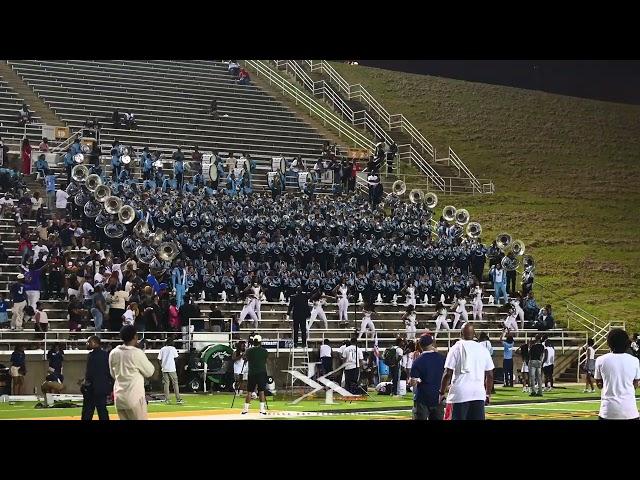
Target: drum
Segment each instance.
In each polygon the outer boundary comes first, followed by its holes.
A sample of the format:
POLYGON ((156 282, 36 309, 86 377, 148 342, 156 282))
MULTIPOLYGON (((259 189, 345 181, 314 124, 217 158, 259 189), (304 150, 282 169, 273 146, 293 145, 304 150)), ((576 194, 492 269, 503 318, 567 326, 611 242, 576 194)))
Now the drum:
POLYGON ((308 181, 310 181, 309 174, 309 172, 299 172, 298 175, 298 184, 301 189, 304 190, 308 181))
POLYGON ((280 172, 285 172, 286 168, 286 162, 284 157, 273 157, 272 159, 272 163, 271 167, 272 171, 275 171, 280 170, 280 172))

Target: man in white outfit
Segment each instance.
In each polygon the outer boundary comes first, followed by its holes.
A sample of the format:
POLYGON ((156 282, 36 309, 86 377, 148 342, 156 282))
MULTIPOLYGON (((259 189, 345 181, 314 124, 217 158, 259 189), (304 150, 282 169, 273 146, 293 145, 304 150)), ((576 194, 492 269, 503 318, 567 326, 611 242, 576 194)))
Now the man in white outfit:
POLYGON ((339 314, 338 318, 339 322, 348 323, 348 310, 349 306, 348 295, 348 288, 344 282, 338 286, 338 308, 339 314))
POLYGON ((161 366, 163 383, 166 403, 170 403, 169 398, 170 393, 169 384, 171 382, 176 399, 176 404, 182 404, 183 401, 180 395, 176 368, 175 359, 179 356, 171 338, 168 338, 164 346, 160 350, 158 356, 161 366))
POLYGON ((473 306, 473 320, 478 320, 482 321, 482 312, 483 308, 482 297, 482 289, 480 285, 476 285, 473 291, 474 298, 472 306, 473 306))
POLYGON ((519 317, 520 323, 520 328, 524 330, 524 310, 521 308, 520 303, 520 299, 519 297, 515 297, 510 299, 510 302, 513 307, 515 311, 515 316, 519 317))
POLYGON ((326 304, 325 296, 323 293, 320 297, 313 301, 313 306, 307 327, 307 331, 309 331, 317 319, 320 319, 324 325, 324 329, 328 329, 328 323, 326 315, 322 306, 326 304))
POLYGON ((455 329, 461 317, 464 324, 468 321, 468 314, 466 310, 466 298, 462 297, 456 300, 456 308, 454 314, 453 330, 455 329))
POLYGON ((254 311, 257 315, 258 321, 261 321, 261 300, 262 292, 261 288, 255 280, 251 288, 251 291, 255 298, 253 303, 254 311))
POLYGON ((512 308, 509 313, 509 314, 505 320, 504 323, 505 328, 509 331, 516 332, 518 331, 518 327, 516 319, 516 312, 514 308, 512 308))
POLYGON ((145 353, 137 347, 138 339, 136 328, 131 325, 122 327, 120 334, 123 344, 116 347, 109 353, 109 369, 114 382, 114 400, 117 413, 121 420, 147 420, 148 417, 144 386, 144 379, 152 376, 155 370, 154 366, 147 358, 145 353))
POLYGON ((253 321, 253 328, 258 328, 258 317, 255 310, 254 303, 256 299, 255 298, 252 293, 245 297, 244 305, 239 316, 238 323, 241 324, 245 319, 248 315, 253 321))
POLYGON ((439 302, 436 307, 437 312, 437 316, 435 321, 436 325, 436 333, 435 337, 437 337, 437 334, 441 329, 450 330, 450 328, 446 318, 447 316, 447 310, 441 302, 439 302))
POLYGON ((373 312, 365 307, 363 310, 363 315, 360 332, 358 337, 358 341, 364 334, 366 334, 368 330, 375 337, 376 333, 374 324, 372 320, 372 316, 373 312))

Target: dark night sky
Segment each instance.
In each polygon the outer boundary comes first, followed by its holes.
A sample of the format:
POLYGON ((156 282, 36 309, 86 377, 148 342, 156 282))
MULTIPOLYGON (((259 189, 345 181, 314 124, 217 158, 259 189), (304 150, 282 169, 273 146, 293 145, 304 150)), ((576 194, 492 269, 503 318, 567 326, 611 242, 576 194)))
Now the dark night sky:
POLYGON ((361 65, 420 74, 432 75, 484 83, 507 85, 522 88, 540 90, 553 93, 632 104, 640 104, 640 61, 636 60, 450 60, 358 60, 361 65))

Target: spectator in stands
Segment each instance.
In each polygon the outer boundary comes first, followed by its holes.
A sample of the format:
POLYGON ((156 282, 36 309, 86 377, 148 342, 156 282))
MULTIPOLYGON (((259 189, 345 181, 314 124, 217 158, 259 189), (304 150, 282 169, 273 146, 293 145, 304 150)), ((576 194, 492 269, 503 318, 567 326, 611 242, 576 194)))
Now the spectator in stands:
POLYGON ((184 177, 184 155, 181 150, 181 147, 178 147, 174 153, 172 157, 174 161, 174 171, 176 182, 176 189, 181 191, 183 187, 184 177))
POLYGON ((43 137, 41 142, 38 147, 40 152, 46 153, 49 152, 50 148, 48 143, 48 139, 45 137, 43 137))
MULTIPOLYGON (((94 141, 92 144, 90 153, 89 154, 89 164, 94 166, 96 168, 100 168, 100 149, 97 142, 94 141)), ((94 173, 96 173, 102 176, 101 168, 99 173, 94 171, 94 173)))
POLYGON ((69 331, 81 331, 82 327, 82 319, 85 313, 85 310, 83 310, 80 303, 74 295, 70 295, 68 303, 69 331))
POLYGON ((597 358, 595 362, 595 375, 596 383, 601 392, 601 402, 599 414, 599 419, 606 420, 638 420, 639 414, 636 402, 635 391, 640 384, 640 364, 638 358, 626 353, 629 343, 628 333, 621 329, 611 329, 607 336, 607 343, 611 352, 597 358))
POLYGON ((473 325, 467 322, 461 330, 461 339, 449 350, 445 362, 445 372, 443 376, 439 393, 442 402, 450 382, 451 386, 447 399, 447 403, 453 403, 452 420, 485 420, 485 405, 489 403, 491 393, 493 386, 493 373, 494 365, 488 350, 482 345, 474 341, 475 334, 473 325))
POLYGON ((22 105, 22 106, 18 112, 18 121, 20 125, 24 125, 28 123, 31 123, 32 119, 32 113, 29 109, 28 105, 24 101, 22 105))
POLYGON ((63 219, 67 212, 67 206, 69 195, 64 189, 58 188, 55 193, 55 205, 58 217, 63 219))
POLYGON ((228 64, 228 70, 231 75, 235 78, 238 77, 240 70, 240 65, 234 60, 230 60, 228 64))
POLYGON ((553 317, 551 309, 551 305, 547 304, 544 308, 539 311, 536 321, 532 327, 542 331, 546 331, 555 328, 555 320, 553 317))
POLYGON ((103 289, 102 285, 96 285, 93 293, 91 297, 91 312, 94 322, 95 331, 102 331, 103 327, 103 323, 106 312, 106 301, 105 297, 103 293, 103 289))
POLYGON ((24 316, 24 308, 27 304, 26 299, 26 295, 24 283, 25 276, 21 273, 17 275, 16 280, 10 287, 9 291, 10 291, 12 307, 11 330, 23 331, 22 325, 24 316))
POLYGON ((250 76, 248 72, 243 68, 241 68, 239 73, 238 75, 238 79, 237 83, 240 85, 249 85, 250 83, 250 76))
POLYGON ((108 395, 111 393, 113 381, 109 372, 109 354, 101 348, 101 341, 98 336, 94 335, 88 339, 88 345, 91 350, 88 355, 85 375, 82 383, 81 390, 83 397, 82 420, 86 421, 93 419, 94 410, 97 410, 99 420, 109 420, 109 416, 106 405, 108 395))
POLYGON ((214 119, 218 119, 219 116, 218 111, 217 104, 217 100, 214 98, 212 98, 209 109, 209 113, 212 117, 214 119))
POLYGON ((134 113, 130 112, 124 112, 123 115, 124 124, 128 129, 132 129, 137 127, 137 125, 134 113))
POLYGON ((109 355, 109 366, 111 375, 114 380, 114 395, 116 411, 121 420, 146 420, 148 417, 145 397, 144 378, 150 378, 154 373, 155 369, 153 365, 147 358, 145 353, 137 347, 138 343, 138 337, 136 329, 131 325, 127 325, 122 328, 120 335, 123 343, 112 350, 109 355))
POLYGON ((7 329, 10 327, 9 320, 7 312, 11 304, 5 299, 4 294, 0 292, 0 329, 7 329))
POLYGON ((121 124, 121 119, 120 114, 118 109, 114 109, 112 115, 113 128, 116 129, 120 128, 121 124))
POLYGON ((17 343, 10 357, 10 375, 12 379, 12 395, 23 395, 23 389, 24 377, 26 374, 26 355, 23 346, 17 343))
POLYGON ((22 141, 21 148, 22 170, 23 175, 29 175, 31 172, 31 154, 32 150, 29 139, 25 136, 22 141))
POLYGON ((35 324, 35 330, 38 332, 48 332, 48 317, 47 313, 43 309, 42 302, 37 302, 35 310, 34 320, 35 324))
POLYGON ((122 152, 120 148, 119 140, 114 140, 112 144, 112 148, 110 153, 111 155, 112 179, 115 183, 118 179, 121 171, 122 165, 121 160, 122 152))

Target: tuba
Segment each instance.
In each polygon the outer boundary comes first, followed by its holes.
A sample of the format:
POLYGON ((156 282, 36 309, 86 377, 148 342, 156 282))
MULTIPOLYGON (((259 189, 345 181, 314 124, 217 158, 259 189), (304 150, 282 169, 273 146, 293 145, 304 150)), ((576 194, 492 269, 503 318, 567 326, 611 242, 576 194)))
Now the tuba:
POLYGON ((102 208, 102 204, 94 200, 90 200, 85 203, 83 210, 86 216, 90 218, 94 218, 101 212, 102 208))
POLYGON ((149 234, 149 227, 146 221, 141 219, 141 220, 137 222, 133 229, 133 234, 139 238, 146 239, 149 234))
POLYGON ((70 182, 66 188, 66 193, 70 196, 68 197, 73 197, 81 191, 81 187, 76 183, 74 182, 70 182))
POLYGON ((123 205, 122 200, 118 197, 114 196, 110 196, 105 199, 104 204, 105 211, 110 214, 114 215, 118 214, 123 205))
POLYGON ((509 254, 509 255, 503 257, 501 261, 502 266, 505 270, 510 271, 516 270, 518 267, 520 263, 519 259, 514 255, 513 254, 509 254))
POLYGON ((164 242, 159 246, 159 250, 158 257, 164 262, 171 262, 178 254, 178 250, 176 246, 173 242, 164 242))
POLYGON ((135 218, 136 214, 134 208, 129 205, 123 205, 118 212, 118 220, 123 224, 127 225, 133 222, 135 218))
POLYGON ((133 237, 129 236, 122 240, 121 247, 125 254, 128 254, 134 251, 136 247, 136 241, 133 237))
POLYGON ((449 205, 444 207, 442 215, 443 217, 447 222, 451 222, 455 220, 456 216, 456 208, 453 206, 449 205))
POLYGON ((91 174, 86 178, 85 185, 87 189, 91 192, 95 192, 98 186, 102 185, 102 180, 100 176, 96 174, 91 174))
POLYGON ((468 222, 469 224, 470 216, 469 212, 465 209, 460 209, 456 211, 455 216, 455 222, 459 225, 466 225, 468 222))
POLYGON ((90 196, 87 192, 83 191, 82 191, 75 195, 74 200, 75 205, 79 207, 84 207, 85 204, 90 200, 90 196))
POLYGON ((525 250, 525 246, 523 242, 520 240, 515 240, 510 246, 511 253, 515 255, 520 256, 524 255, 525 250))
POLYGON ((469 237, 473 239, 479 238, 482 232, 482 230, 481 225, 477 222, 471 222, 467 224, 466 228, 466 232, 469 237))
POLYGON ((496 246, 501 250, 505 250, 512 242, 512 238, 510 234, 506 233, 502 233, 497 236, 496 241, 496 246))
POLYGON ((112 217, 103 210, 101 210, 95 218, 95 223, 98 228, 103 228, 108 224, 112 217))
POLYGON ((438 198, 436 194, 431 192, 430 192, 425 195, 424 199, 424 203, 427 208, 431 209, 435 208, 438 202, 438 198))
POLYGON ((419 203, 423 203, 425 195, 423 190, 417 189, 412 189, 409 194, 409 198, 410 202, 415 204, 419 203))
POLYGON ((84 165, 77 165, 73 167, 72 172, 72 179, 77 182, 80 183, 86 181, 89 176, 89 172, 88 168, 84 165))
POLYGON ((152 262, 156 255, 155 250, 151 247, 147 245, 139 245, 135 250, 135 255, 138 260, 142 263, 149 264, 152 262))
POLYGON ((403 195, 406 191, 406 183, 401 180, 397 180, 393 183, 392 187, 392 191, 393 195, 399 196, 403 195))
POLYGON ((119 222, 115 222, 111 221, 105 225, 104 230, 106 236, 110 238, 120 238, 124 235, 126 228, 123 224, 119 222))
POLYGON ((95 200, 101 203, 105 202, 105 200, 111 196, 111 188, 103 184, 101 184, 96 188, 94 192, 94 196, 95 200))

